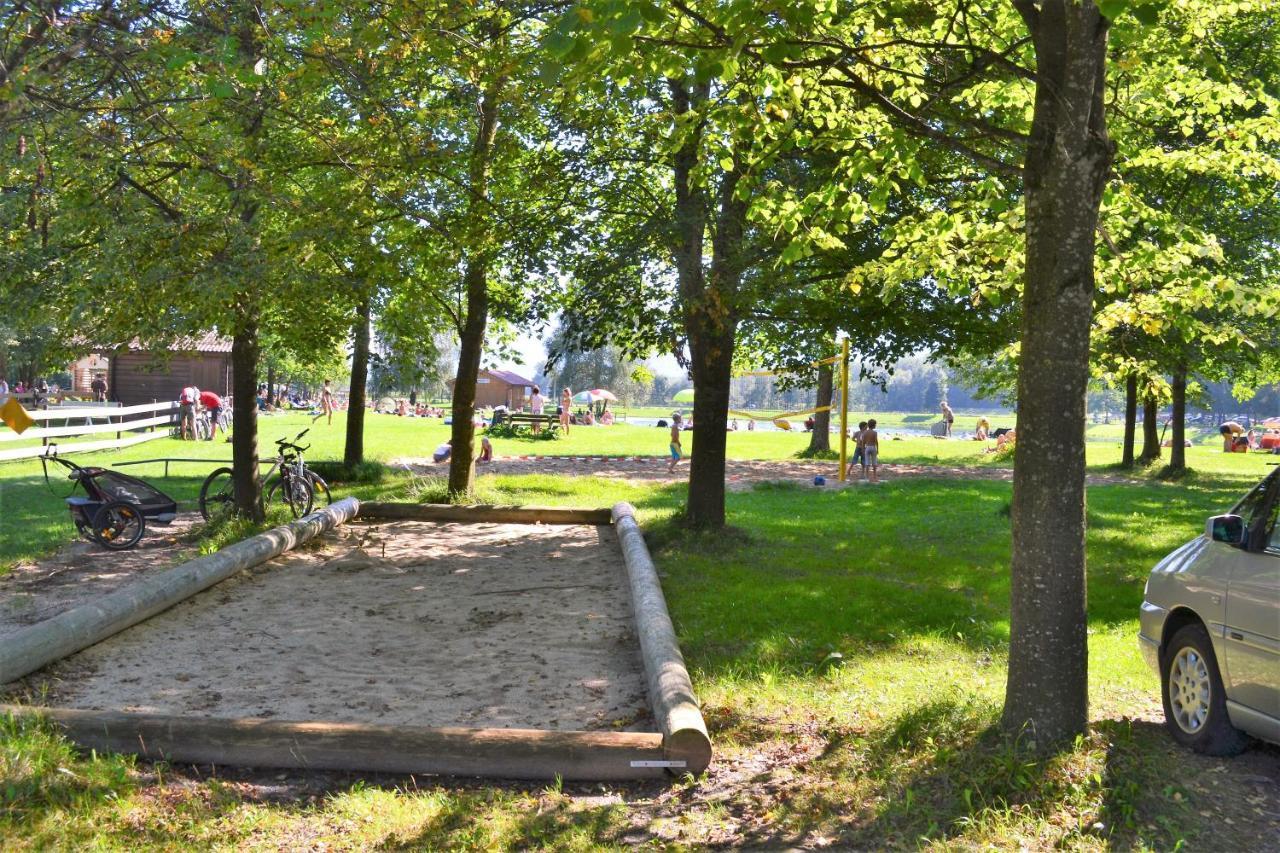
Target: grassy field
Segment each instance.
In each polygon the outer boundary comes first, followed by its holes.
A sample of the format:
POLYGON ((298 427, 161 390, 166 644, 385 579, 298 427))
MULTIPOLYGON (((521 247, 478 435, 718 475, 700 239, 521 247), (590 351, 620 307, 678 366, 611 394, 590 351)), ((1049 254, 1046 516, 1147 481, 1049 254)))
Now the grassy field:
MULTIPOLYGON (((669 521, 683 500, 684 486, 553 476, 485 477, 479 497, 488 501, 606 506, 625 498, 639 510, 718 752, 711 774, 670 787, 442 784, 434 780, 170 767, 113 756, 79 755, 42 727, 0 722, 0 839, 6 849, 254 848, 599 849, 633 844, 855 847, 1248 849, 1274 828, 1275 801, 1248 779, 1280 753, 1266 746, 1228 763, 1177 750, 1159 727, 1158 685, 1136 649, 1137 611, 1149 567, 1267 470, 1263 459, 1194 448, 1190 463, 1201 470, 1175 484, 1154 480, 1089 488, 1091 735, 1048 759, 1007 744, 992 732, 1004 684, 1008 629, 1009 484, 972 479, 903 479, 875 488, 824 491, 770 484, 729 496, 730 533, 706 538, 687 534, 669 521)), ((369 454, 379 458, 426 454, 446 434, 439 424, 379 416, 370 425, 369 454)), ((654 429, 576 431, 568 441, 495 441, 498 453, 623 451, 618 444, 647 442, 654 429)), ((0 496, 35 524, 51 506, 58 517, 22 547, 34 552, 69 529, 55 498, 28 508, 30 474, 12 475, 0 467, 0 496)), ((988 465, 970 443, 923 440, 886 445, 886 460, 988 465)), ((756 435, 732 451, 782 459, 804 445, 802 436, 756 435)), ((200 453, 228 459, 226 445, 180 445, 164 440, 119 455, 132 458, 200 453)), ((336 458, 343 434, 337 424, 314 429, 313 459, 336 458)), ((434 484, 393 479, 366 488, 428 499, 434 484)), ((180 497, 190 494, 209 465, 196 465, 161 483, 180 497)), ((264 438, 296 433, 300 420, 286 416, 264 422, 264 438)), ((1107 447, 1090 447, 1090 465, 1103 471, 1115 460, 1107 447)))
MULTIPOLYGON (((71 484, 52 470, 52 489, 45 483, 38 460, 0 463, 0 573, 15 562, 47 552, 71 535, 71 524, 61 499, 71 484)), ((116 452, 75 455, 78 464, 108 466, 124 462, 170 457, 209 460, 204 462, 170 464, 168 479, 161 464, 127 466, 120 470, 153 481, 180 502, 193 507, 201 482, 213 468, 230 462, 231 448, 223 442, 184 442, 168 437, 116 452)), ((610 427, 574 427, 568 437, 554 440, 493 439, 497 455, 665 456, 667 440, 665 431, 650 427, 618 425, 610 427)), ((391 415, 369 415, 365 454, 375 462, 402 457, 429 457, 434 448, 449 438, 449 428, 437 419, 402 418, 391 415)), ((924 437, 896 439, 888 428, 880 459, 887 464, 939 465, 966 467, 1010 465, 984 452, 987 444, 959 439, 945 441, 924 437)), ((310 428, 305 440, 312 445, 307 458, 313 461, 340 460, 345 436, 345 413, 338 413, 333 424, 313 423, 306 414, 265 415, 260 422, 260 453, 267 456, 273 441, 310 428)), ((1253 454, 1221 454, 1215 439, 1188 449, 1189 465, 1200 472, 1247 482, 1263 475, 1272 456, 1253 454)), ((739 431, 728 435, 728 456, 733 459, 787 459, 807 448, 810 436, 801 433, 739 431)), ((1088 445, 1088 460, 1092 470, 1105 471, 1120 461, 1119 443, 1093 442, 1088 445)), ((351 491, 339 486, 340 495, 351 491)))

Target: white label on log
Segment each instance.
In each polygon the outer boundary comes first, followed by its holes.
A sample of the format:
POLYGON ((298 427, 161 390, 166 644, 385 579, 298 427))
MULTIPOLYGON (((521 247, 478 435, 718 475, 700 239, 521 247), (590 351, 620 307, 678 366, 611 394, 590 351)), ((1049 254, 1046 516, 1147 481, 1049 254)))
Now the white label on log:
POLYGON ((634 760, 629 763, 632 768, 685 768, 687 765, 686 761, 680 760, 634 760))

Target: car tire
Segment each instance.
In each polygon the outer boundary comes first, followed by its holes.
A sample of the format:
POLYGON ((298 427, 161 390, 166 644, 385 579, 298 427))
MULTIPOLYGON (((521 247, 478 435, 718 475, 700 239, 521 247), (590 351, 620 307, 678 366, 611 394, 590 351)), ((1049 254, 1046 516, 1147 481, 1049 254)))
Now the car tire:
POLYGON ((1231 725, 1227 712, 1225 690, 1209 634, 1202 624, 1190 624, 1179 629, 1169 641, 1161 658, 1161 676, 1162 696, 1166 725, 1175 741, 1200 753, 1215 756, 1229 756, 1239 754, 1248 746, 1249 737, 1231 725))

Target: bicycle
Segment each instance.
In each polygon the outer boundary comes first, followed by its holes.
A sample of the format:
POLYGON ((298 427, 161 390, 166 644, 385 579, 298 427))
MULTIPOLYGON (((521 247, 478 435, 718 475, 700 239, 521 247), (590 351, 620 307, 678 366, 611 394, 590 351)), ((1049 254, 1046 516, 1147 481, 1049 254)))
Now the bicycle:
MULTIPOLYGON (((208 409, 203 409, 195 415, 195 432, 198 440, 211 440, 214 435, 214 429, 215 425, 208 409)), ((230 432, 232 423, 232 414, 229 406, 224 406, 220 411, 216 426, 221 428, 225 434, 230 432)))
MULTIPOLYGON (((296 519, 311 512, 317 490, 325 496, 327 503, 332 504, 332 496, 328 486, 318 474, 306 468, 303 454, 310 446, 303 447, 296 444, 309 430, 304 429, 292 440, 276 439, 277 456, 264 477, 264 495, 267 503, 274 501, 278 492, 296 519)), ((198 502, 201 513, 206 521, 217 521, 235 514, 237 507, 233 468, 223 467, 215 470, 206 478, 201 487, 198 502)))
MULTIPOLYGON (((288 445, 294 452, 294 456, 290 458, 292 478, 303 478, 309 484, 313 500, 308 504, 306 512, 310 512, 314 505, 314 497, 324 496, 326 506, 333 504, 333 496, 325 480, 317 473, 306 466, 303 452, 310 447, 302 448, 292 444, 288 445)), ((288 503, 287 492, 282 489, 283 476, 271 477, 271 470, 264 480, 264 492, 266 503, 271 504, 276 498, 277 491, 288 503)), ((308 432, 309 428, 299 433, 295 440, 299 439, 308 432)))

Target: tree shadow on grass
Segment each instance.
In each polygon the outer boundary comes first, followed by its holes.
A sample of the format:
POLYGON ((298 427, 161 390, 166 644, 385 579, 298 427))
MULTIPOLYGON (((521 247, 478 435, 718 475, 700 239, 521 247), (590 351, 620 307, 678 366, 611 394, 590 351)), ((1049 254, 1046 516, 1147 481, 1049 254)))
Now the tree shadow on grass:
MULTIPOLYGON (((817 835, 855 849, 916 848, 929 843, 1006 847, 1110 844, 1114 846, 1168 849, 1212 830, 1217 821, 1173 798, 1169 782, 1186 769, 1187 757, 1162 749, 1158 725, 1109 720, 1099 723, 1090 734, 1051 753, 1038 752, 999 730, 996 709, 942 698, 913 708, 868 735, 844 735, 831 739, 821 755, 804 768, 803 781, 774 807, 775 822, 744 842, 749 845, 773 846, 817 835)), ((1262 821, 1241 819, 1240 837, 1256 837, 1262 821)))

